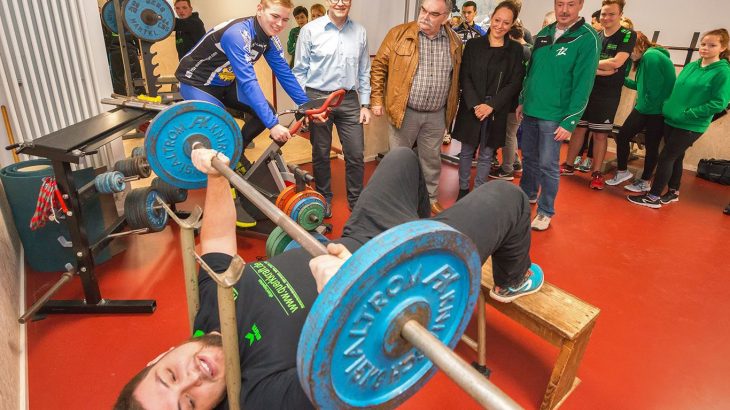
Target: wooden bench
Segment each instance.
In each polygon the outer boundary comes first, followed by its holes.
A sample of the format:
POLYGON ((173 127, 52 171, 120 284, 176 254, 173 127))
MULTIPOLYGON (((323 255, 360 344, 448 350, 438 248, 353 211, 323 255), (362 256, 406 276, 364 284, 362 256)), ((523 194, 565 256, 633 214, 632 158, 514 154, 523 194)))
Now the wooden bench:
POLYGON ((482 282, 477 311, 478 342, 466 336, 461 337, 463 341, 478 353, 477 364, 486 370, 486 323, 485 302, 489 304, 499 311, 521 324, 540 337, 558 347, 560 352, 554 366, 540 409, 553 409, 560 405, 580 382, 577 376, 577 371, 584 354, 594 326, 601 310, 546 282, 538 293, 519 298, 510 303, 501 303, 489 297, 488 293, 494 287, 491 258, 482 266, 482 282))

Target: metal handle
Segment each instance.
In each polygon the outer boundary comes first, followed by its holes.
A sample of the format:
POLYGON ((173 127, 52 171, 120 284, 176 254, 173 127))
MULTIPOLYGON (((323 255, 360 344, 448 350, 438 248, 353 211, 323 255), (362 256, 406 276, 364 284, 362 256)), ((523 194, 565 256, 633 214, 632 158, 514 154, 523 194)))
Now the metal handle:
MULTIPOLYGON (((344 89, 340 89, 331 93, 323 103, 320 107, 306 110, 302 113, 308 117, 323 113, 331 107, 336 107, 340 105, 343 100, 346 93, 344 89)), ((290 125, 289 130, 290 134, 294 134, 298 132, 301 127, 303 123, 303 118, 296 121, 290 125)))

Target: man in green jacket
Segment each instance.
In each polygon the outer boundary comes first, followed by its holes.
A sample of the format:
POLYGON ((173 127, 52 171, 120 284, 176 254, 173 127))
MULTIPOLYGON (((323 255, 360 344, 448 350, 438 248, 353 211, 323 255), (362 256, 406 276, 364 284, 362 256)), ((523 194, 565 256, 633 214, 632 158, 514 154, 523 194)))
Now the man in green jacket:
POLYGON ((532 229, 546 231, 555 212, 554 205, 559 183, 559 161, 561 142, 569 137, 582 116, 592 89, 601 47, 597 33, 579 16, 584 0, 555 0, 556 22, 545 27, 538 33, 527 71, 516 114, 518 119, 522 119, 523 176, 520 185, 532 203, 538 203, 537 215, 532 222, 532 229))

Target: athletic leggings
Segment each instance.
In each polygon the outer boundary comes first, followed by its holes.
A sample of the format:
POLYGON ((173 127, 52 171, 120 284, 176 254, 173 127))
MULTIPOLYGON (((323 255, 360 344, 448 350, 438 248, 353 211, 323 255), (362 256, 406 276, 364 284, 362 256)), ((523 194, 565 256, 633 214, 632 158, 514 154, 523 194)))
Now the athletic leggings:
POLYGON ((703 134, 701 133, 675 128, 665 124, 664 132, 665 144, 659 156, 656 175, 651 187, 650 194, 659 196, 663 193, 666 186, 671 190, 679 190, 683 167, 683 161, 685 152, 703 134))
POLYGON ((617 167, 619 171, 623 171, 627 170, 627 164, 630 153, 630 142, 633 137, 643 129, 646 128, 645 135, 645 155, 644 166, 641 179, 646 181, 650 179, 656 165, 659 152, 659 146, 661 141, 664 128, 664 120, 663 115, 659 114, 650 115, 641 113, 635 109, 633 109, 623 124, 616 139, 617 149, 617 167))

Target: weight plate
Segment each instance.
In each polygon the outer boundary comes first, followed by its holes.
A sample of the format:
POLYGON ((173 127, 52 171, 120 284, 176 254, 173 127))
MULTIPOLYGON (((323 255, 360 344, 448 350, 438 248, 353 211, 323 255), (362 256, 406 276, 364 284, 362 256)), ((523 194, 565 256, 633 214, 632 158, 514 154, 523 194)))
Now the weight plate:
POLYGON ((138 146, 136 147, 134 147, 131 152, 131 157, 136 157, 145 156, 144 146, 138 146))
POLYGON ((293 194, 296 193, 296 185, 290 185, 285 188, 281 191, 277 197, 275 204, 280 210, 283 210, 286 203, 293 194))
POLYGON ((266 253, 268 258, 281 254, 289 243, 292 242, 292 239, 284 230, 277 226, 277 227, 273 229, 266 241, 266 253))
POLYGON ((310 189, 306 189, 306 190, 298 192, 291 196, 288 201, 287 201, 283 210, 284 213, 291 216, 295 206, 304 198, 318 198, 321 202, 325 203, 324 197, 318 192, 314 190, 310 189))
POLYGON ((117 34, 118 30, 115 11, 113 1, 109 0, 102 8, 102 22, 109 30, 115 34, 117 34))
POLYGON ((308 204, 317 203, 318 199, 314 197, 305 197, 297 201, 292 208, 290 216, 293 220, 297 220, 298 215, 300 210, 306 205, 308 204))
POLYGON ((207 176, 193 166, 190 156, 193 143, 199 141, 208 147, 220 152, 229 158, 238 158, 243 148, 239 128, 234 119, 223 109, 211 103, 200 101, 186 101, 176 104, 158 114, 152 121, 146 133, 145 151, 152 170, 164 181, 174 186, 189 189, 203 188, 207 182, 207 176))
POLYGON ((401 337, 399 324, 415 319, 452 350, 459 340, 474 309, 480 286, 480 260, 474 244, 469 238, 443 223, 432 221, 414 221, 391 229, 370 240, 348 259, 315 300, 302 330, 298 346, 297 359, 299 379, 307 395, 318 408, 339 408, 362 407, 392 408, 405 401, 433 376, 436 370, 431 362, 401 337))
MULTIPOLYGON (((320 242, 326 245, 328 242, 329 244, 329 239, 323 235, 318 232, 311 232, 312 236, 320 242)), ((294 240, 291 240, 284 249, 283 252, 290 251, 290 250, 300 248, 301 246, 299 243, 294 240)))
POLYGON ((324 220, 326 211, 325 205, 321 204, 318 200, 315 203, 307 204, 298 212, 296 220, 298 224, 308 231, 311 231, 321 225, 324 220))
POLYGON ((127 0, 122 9, 125 24, 132 34, 144 41, 153 42, 159 41, 170 35, 174 28, 174 18, 173 9, 167 1, 163 0, 127 0))
POLYGON ((150 228, 151 231, 156 232, 161 231, 166 226, 168 215, 164 208, 158 204, 157 199, 159 196, 158 192, 150 187, 146 189, 144 215, 146 222, 146 226, 150 228))

